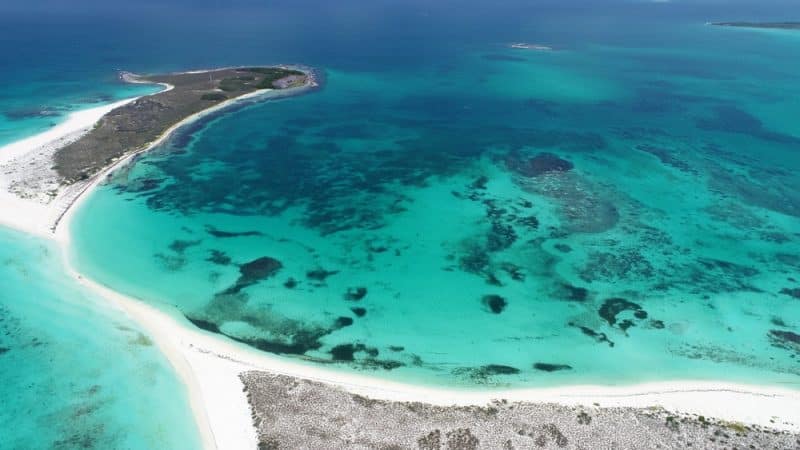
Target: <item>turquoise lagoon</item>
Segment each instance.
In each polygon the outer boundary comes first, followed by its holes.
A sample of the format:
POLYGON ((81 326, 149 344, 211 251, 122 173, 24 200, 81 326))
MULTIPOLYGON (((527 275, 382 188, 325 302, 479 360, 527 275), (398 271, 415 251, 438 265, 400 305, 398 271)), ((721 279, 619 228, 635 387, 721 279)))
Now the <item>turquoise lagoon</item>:
POLYGON ((185 389, 165 359, 145 334, 119 311, 109 307, 98 297, 82 288, 65 274, 60 250, 54 244, 0 228, 0 370, 2 407, 0 411, 0 449, 63 449, 86 448, 121 449, 197 449, 200 445, 197 429, 190 409, 185 389))
POLYGON ((238 107, 190 125, 93 192, 75 218, 73 262, 81 272, 117 290, 182 312, 188 324, 249 346, 297 360, 404 381, 455 386, 548 386, 581 383, 617 384, 674 379, 720 380, 797 387, 800 380, 800 129, 799 40, 796 36, 741 32, 679 21, 646 30, 636 26, 600 43, 550 40, 551 52, 512 49, 494 41, 470 43, 441 58, 421 58, 419 64, 383 71, 335 65, 325 69, 324 88, 304 96, 238 107))

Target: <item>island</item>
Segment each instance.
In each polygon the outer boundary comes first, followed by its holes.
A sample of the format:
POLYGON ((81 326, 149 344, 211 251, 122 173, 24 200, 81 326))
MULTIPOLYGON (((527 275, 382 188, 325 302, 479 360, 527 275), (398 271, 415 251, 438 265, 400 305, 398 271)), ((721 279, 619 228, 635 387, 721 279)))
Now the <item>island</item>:
POLYGON ((800 22, 713 22, 709 25, 729 27, 749 28, 770 29, 796 30, 800 30, 800 22))
POLYGON ((55 231, 60 221, 81 195, 117 166, 154 147, 168 137, 178 127, 205 115, 239 103, 301 94, 319 86, 313 69, 297 66, 249 66, 153 75, 139 75, 122 71, 119 77, 124 82, 162 85, 163 89, 155 93, 75 112, 69 115, 65 121, 40 134, 4 146, 0 158, 0 208, 18 213, 0 217, 0 223, 47 237, 55 231))
POLYGON ((603 407, 596 403, 588 405, 517 401, 500 398, 480 403, 454 404, 457 396, 429 396, 423 401, 387 399, 350 392, 344 387, 262 371, 244 371, 240 376, 250 407, 260 449, 305 448, 354 448, 436 450, 451 449, 468 450, 489 449, 576 448, 615 448, 620 449, 659 448, 663 450, 693 448, 793 448, 797 443, 797 434, 765 427, 711 418, 703 415, 671 412, 661 408, 610 407, 609 398, 602 399, 603 407), (642 436, 647 436, 648 442, 658 444, 642 444, 642 436))
POLYGON ((244 67, 161 75, 141 76, 125 72, 120 75, 123 80, 134 83, 151 83, 165 85, 166 89, 156 94, 143 97, 115 109, 102 118, 93 129, 78 140, 58 150, 54 156, 54 168, 65 184, 70 184, 87 179, 129 153, 141 150, 184 119, 216 105, 268 89, 287 90, 304 87, 313 78, 307 73, 295 68, 281 67, 244 67))

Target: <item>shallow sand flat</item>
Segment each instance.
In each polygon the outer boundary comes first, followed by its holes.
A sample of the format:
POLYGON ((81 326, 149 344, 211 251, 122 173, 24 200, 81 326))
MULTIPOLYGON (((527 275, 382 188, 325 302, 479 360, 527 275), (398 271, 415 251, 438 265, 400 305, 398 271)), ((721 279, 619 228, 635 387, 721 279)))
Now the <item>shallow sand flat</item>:
POLYGON ((259 433, 259 449, 293 448, 298 449, 344 448, 353 449, 475 449, 570 448, 681 449, 689 447, 710 449, 737 448, 800 448, 800 435, 728 422, 720 422, 697 416, 671 414, 659 408, 643 409, 589 406, 583 407, 498 401, 482 407, 444 407, 421 403, 380 401, 357 395, 322 384, 261 372, 246 372, 241 376, 254 409, 253 419, 259 433))

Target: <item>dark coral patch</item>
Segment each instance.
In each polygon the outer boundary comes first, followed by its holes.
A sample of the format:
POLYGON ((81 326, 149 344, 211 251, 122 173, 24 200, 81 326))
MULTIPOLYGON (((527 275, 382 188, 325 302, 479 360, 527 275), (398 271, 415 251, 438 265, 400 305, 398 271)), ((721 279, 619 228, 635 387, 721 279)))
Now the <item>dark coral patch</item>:
POLYGON ((508 168, 514 172, 526 177, 535 177, 550 173, 566 172, 572 170, 574 166, 571 162, 560 158, 554 154, 545 152, 540 153, 532 158, 523 157, 517 152, 513 152, 508 155, 505 161, 508 168))
POLYGON ((539 225, 539 219, 535 216, 531 215, 531 216, 522 217, 517 220, 518 224, 525 226, 533 230, 538 229, 539 225))
POLYGON ((210 256, 206 260, 214 264, 221 265, 230 265, 232 261, 231 257, 224 252, 219 250, 214 250, 210 250, 210 256))
POLYGON ((312 334, 302 334, 298 333, 292 341, 287 342, 262 338, 242 338, 226 335, 232 339, 263 351, 278 354, 302 355, 311 350, 318 350, 322 345, 319 341, 319 336, 312 334))
POLYGON ((509 248, 517 239, 517 235, 513 227, 502 223, 498 221, 493 221, 492 226, 487 236, 487 240, 486 247, 487 251, 492 252, 500 251, 509 248))
POLYGON ((320 269, 315 269, 307 272, 306 277, 312 280, 320 282, 325 282, 323 281, 328 277, 336 274, 340 271, 337 270, 333 271, 329 271, 324 269, 318 268, 320 269))
POLYGON ((354 321, 351 317, 341 316, 336 319, 335 324, 334 326, 337 328, 341 328, 345 327, 350 326, 354 323, 354 321))
POLYGON ((800 334, 789 331, 779 330, 770 330, 768 335, 772 345, 777 347, 796 352, 800 355, 800 334))
POLYGON ((696 126, 702 130, 722 131, 732 133, 737 133, 750 135, 764 140, 787 144, 795 144, 800 143, 800 139, 794 136, 770 130, 764 127, 763 123, 759 119, 743 110, 732 106, 719 106, 714 109, 715 116, 711 118, 704 118, 696 120, 696 126))
POLYGON ((486 307, 494 314, 500 314, 505 309, 507 305, 507 301, 501 296, 493 294, 482 296, 482 304, 486 307))
POLYGON ((665 165, 670 166, 683 172, 695 172, 693 168, 686 162, 675 156, 675 152, 665 149, 649 145, 638 145, 636 148, 641 151, 651 154, 656 157, 665 165))
POLYGON ((459 376, 464 376, 470 379, 474 382, 484 383, 490 381, 490 377, 501 375, 513 375, 521 373, 519 369, 511 366, 495 364, 491 364, 487 365, 474 367, 462 367, 454 369, 452 373, 459 376))
POLYGON ((605 333, 598 332, 588 327, 584 326, 578 325, 572 322, 567 325, 578 328, 583 334, 592 338, 599 343, 607 343, 610 347, 614 347, 615 344, 609 339, 605 333))
MULTIPOLYGON (((605 300, 599 309, 598 314, 612 326, 616 325, 617 315, 626 310, 634 311, 634 314, 639 311, 643 312, 641 306, 635 303, 622 298, 610 298, 605 300)), ((645 318, 646 314, 645 312, 645 316, 640 318, 645 318)))
POLYGON ((779 293, 784 294, 792 297, 798 299, 800 299, 800 288, 783 288, 779 293))
POLYGON ((234 294, 247 287, 273 276, 283 268, 283 264, 276 259, 268 256, 264 256, 243 264, 239 266, 239 277, 234 285, 223 291, 223 294, 234 294))
POLYGON ((776 326, 783 327, 787 327, 787 325, 785 321, 781 318, 776 316, 774 316, 770 318, 770 323, 776 326))
POLYGON ((585 302, 589 297, 589 291, 585 288, 573 286, 567 283, 561 283, 559 287, 559 297, 566 300, 576 302, 585 302))
POLYGON ((561 243, 554 245, 555 249, 563 253, 568 253, 572 251, 572 249, 569 245, 561 243))
POLYGON ((760 274, 758 270, 754 268, 734 263, 727 261, 709 258, 701 258, 697 261, 708 270, 718 269, 727 275, 739 277, 751 277, 760 274))
POLYGON ((514 367, 504 365, 491 364, 487 365, 481 366, 479 370, 487 375, 509 375, 516 374, 520 373, 520 370, 514 367))
POLYGON ((366 287, 352 287, 347 290, 344 296, 346 300, 351 301, 360 301, 366 296, 368 291, 366 287))
POLYGON ((201 329, 214 333, 221 333, 219 327, 213 322, 202 319, 189 317, 190 316, 185 316, 191 323, 201 329))
POLYGON ((240 265, 239 269, 241 274, 240 281, 246 283, 254 282, 274 276, 283 266, 279 260, 271 257, 261 257, 247 263, 240 265))
POLYGON ((552 372, 566 370, 572 370, 572 366, 564 364, 556 364, 536 362, 533 366, 534 369, 547 372, 552 372))
POLYGON ((297 286, 298 282, 293 278, 291 277, 285 281, 283 285, 284 285, 285 288, 289 289, 293 289, 297 286))
POLYGON ((480 176, 470 184, 470 189, 485 190, 486 186, 489 180, 487 176, 480 176))
POLYGON ((235 284, 222 292, 221 294, 234 294, 238 293, 243 289, 252 285, 260 281, 271 277, 278 273, 283 266, 279 260, 269 257, 262 257, 243 264, 239 266, 240 275, 235 284))
POLYGON ((187 249, 193 246, 199 245, 202 242, 199 240, 190 240, 192 241, 184 240, 175 240, 169 245, 169 249, 181 255, 187 249))
POLYGON ((377 359, 380 351, 376 348, 367 346, 363 344, 352 344, 348 343, 335 346, 330 351, 333 361, 338 362, 353 362, 365 369, 377 369, 392 370, 404 366, 403 362, 391 360, 383 360, 377 359), (364 355, 362 359, 357 359, 356 356, 358 354, 364 355))
POLYGON ((332 348, 330 352, 334 361, 353 361, 356 348, 353 344, 342 344, 336 346, 332 348))
POLYGON ((512 263, 506 262, 500 264, 500 268, 510 276, 512 280, 519 281, 521 282, 525 280, 525 274, 522 268, 512 263))
POLYGON ((210 225, 206 225, 206 232, 211 235, 217 238, 230 238, 239 237, 260 236, 264 235, 259 231, 253 231, 233 232, 220 230, 210 225))
POLYGON ((358 317, 363 317, 365 316, 367 311, 365 308, 361 307, 354 307, 350 310, 358 317))

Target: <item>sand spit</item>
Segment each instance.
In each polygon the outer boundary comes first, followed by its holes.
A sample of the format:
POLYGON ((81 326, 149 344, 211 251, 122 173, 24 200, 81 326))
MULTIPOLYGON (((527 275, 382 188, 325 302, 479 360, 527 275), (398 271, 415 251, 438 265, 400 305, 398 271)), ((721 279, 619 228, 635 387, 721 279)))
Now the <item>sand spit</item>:
MULTIPOLYGON (((196 78, 206 71, 192 71, 148 77, 122 72, 119 77, 126 82, 159 85, 165 87, 158 92, 72 113, 64 122, 40 134, 8 144, 0 148, 0 212, 0 225, 46 237, 56 231, 59 221, 84 193, 121 165, 148 151, 165 140, 179 127, 206 115, 239 103, 269 98, 296 95, 318 85, 313 74, 310 70, 302 85, 296 87, 292 84, 283 89, 258 88, 251 83, 232 86, 233 92, 211 91, 221 96, 207 101, 197 102, 196 78), (185 100, 189 102, 185 112, 192 113, 178 120, 178 116, 159 117, 152 110, 165 102, 171 105, 185 100), (126 130, 120 133, 120 142, 107 146, 110 141, 96 138, 95 134, 108 135, 107 129, 116 127, 126 130), (66 149, 75 149, 74 156, 65 156, 66 149), (179 90, 169 81, 184 83, 179 90), (104 149, 90 152, 82 147, 104 149), (100 148, 95 142, 106 143, 100 148), (83 176, 74 176, 79 171, 83 176), (112 146, 116 152, 109 152, 112 146)), ((237 68, 210 70, 216 76, 237 74, 237 68)), ((294 70, 294 67, 275 66, 283 70, 294 70)), ((217 85, 226 80, 221 77, 213 82, 217 85)))
POLYGON ((0 212, 0 224, 16 229, 42 236, 47 236, 52 225, 58 216, 80 193, 85 184, 79 184, 69 187, 62 186, 57 173, 53 168, 53 156, 57 150, 81 138, 106 114, 119 107, 135 101, 138 97, 71 113, 64 122, 42 133, 0 147, 0 212))

